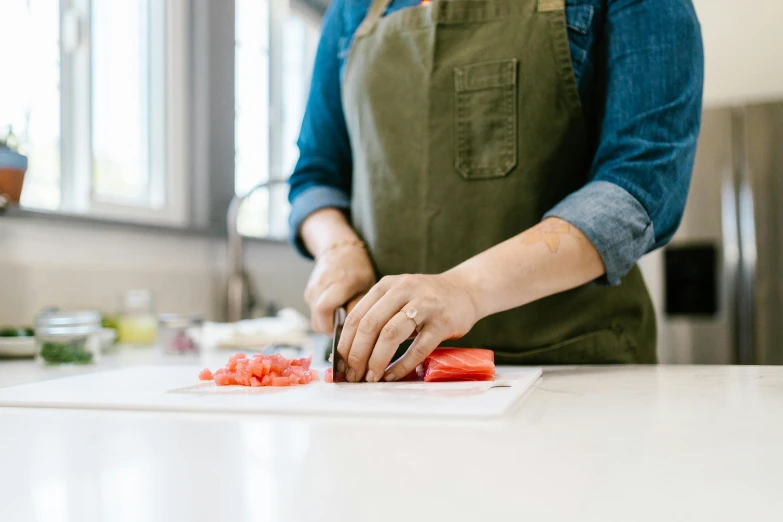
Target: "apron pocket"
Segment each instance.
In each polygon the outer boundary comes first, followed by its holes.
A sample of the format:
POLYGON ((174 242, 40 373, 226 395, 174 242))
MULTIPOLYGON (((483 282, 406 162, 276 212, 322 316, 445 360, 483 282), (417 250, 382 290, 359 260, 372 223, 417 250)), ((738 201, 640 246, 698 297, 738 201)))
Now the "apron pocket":
POLYGON ((487 179, 505 177, 517 165, 517 59, 508 59, 499 61, 478 63, 454 68, 456 116, 456 154, 455 169, 466 179, 487 179))
POLYGON ((631 364, 635 362, 635 351, 622 334, 622 329, 607 328, 577 336, 573 338, 548 346, 518 353, 496 351, 496 363, 503 364, 542 365, 573 364, 631 364))

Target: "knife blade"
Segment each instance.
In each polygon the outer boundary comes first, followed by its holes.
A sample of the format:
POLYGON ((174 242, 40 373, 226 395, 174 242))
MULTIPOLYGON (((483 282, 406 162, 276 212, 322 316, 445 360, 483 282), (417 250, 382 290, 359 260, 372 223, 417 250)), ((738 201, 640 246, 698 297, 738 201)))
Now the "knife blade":
POLYGON ((342 360, 337 350, 339 342, 345 323, 347 312, 345 307, 340 307, 335 310, 334 319, 334 332, 333 336, 331 357, 333 380, 335 382, 344 382, 346 381, 344 372, 338 372, 338 361, 342 360))

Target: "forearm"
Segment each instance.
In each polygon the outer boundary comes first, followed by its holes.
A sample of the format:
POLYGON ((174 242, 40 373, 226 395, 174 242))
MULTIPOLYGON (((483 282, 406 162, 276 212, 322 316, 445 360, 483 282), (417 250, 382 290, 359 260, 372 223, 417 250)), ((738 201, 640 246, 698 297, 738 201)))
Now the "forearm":
POLYGON ((324 208, 309 215, 303 222, 300 231, 303 242, 311 254, 317 259, 321 253, 339 242, 359 241, 359 237, 350 225, 345 215, 341 210, 334 208, 324 208))
POLYGON ((560 218, 549 218, 524 232, 468 260, 447 272, 467 283, 474 300, 478 315, 477 319, 524 305, 542 298, 580 286, 594 280, 604 274, 604 266, 598 251, 581 231, 560 218))

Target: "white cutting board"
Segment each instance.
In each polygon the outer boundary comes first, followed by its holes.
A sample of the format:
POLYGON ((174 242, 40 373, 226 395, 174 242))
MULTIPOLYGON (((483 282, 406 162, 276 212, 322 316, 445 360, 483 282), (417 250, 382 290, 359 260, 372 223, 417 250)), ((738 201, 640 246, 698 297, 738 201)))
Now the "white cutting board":
POLYGON ((440 417, 496 417, 504 414, 541 375, 541 368, 516 368, 500 371, 493 382, 425 383, 421 382, 337 384, 316 383, 291 387, 243 387, 237 386, 217 387, 211 382, 199 382, 197 378, 199 368, 178 366, 146 366, 71 377, 8 388, 0 389, 0 406, 84 409, 104 409, 246 413, 389 415, 440 417))

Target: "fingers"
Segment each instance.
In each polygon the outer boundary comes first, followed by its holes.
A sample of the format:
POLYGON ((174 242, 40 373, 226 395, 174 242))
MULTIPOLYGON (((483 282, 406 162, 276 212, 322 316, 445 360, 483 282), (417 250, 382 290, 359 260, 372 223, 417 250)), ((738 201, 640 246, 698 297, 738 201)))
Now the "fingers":
MULTIPOLYGON (((367 382, 379 382, 383 376, 386 369, 400 344, 416 331, 416 323, 403 312, 399 311, 391 318, 381 330, 374 348, 372 348, 370 357, 367 366, 367 373, 366 378, 367 382)), ((353 355, 353 347, 351 352, 353 355)))
POLYGON ((312 307, 326 288, 330 286, 334 283, 344 279, 344 272, 339 268, 336 274, 321 265, 317 265, 305 289, 304 298, 308 306, 312 307))
POLYGON ((325 280, 322 273, 314 272, 305 290, 304 297, 305 302, 311 311, 311 327, 313 331, 321 333, 320 316, 314 312, 314 308, 317 301, 322 296, 324 292, 333 282, 325 280))
POLYGON ((383 376, 383 380, 388 381, 396 381, 406 376, 415 370, 418 365, 422 363, 443 340, 443 334, 438 328, 424 324, 419 334, 404 355, 388 368, 383 376))
POLYGON ((346 312, 349 313, 353 310, 356 306, 366 294, 364 293, 363 293, 352 298, 346 305, 346 312))
POLYGON ((318 333, 331 334, 334 328, 334 314, 336 309, 346 303, 355 293, 355 289, 336 283, 326 288, 311 308, 313 329, 318 333))
MULTIPOLYGON (((382 331, 399 311, 409 301, 409 297, 401 292, 393 290, 387 293, 375 303, 360 321, 358 326, 346 360, 349 367, 347 375, 348 381, 357 382, 363 379, 367 368, 367 363, 378 341, 382 331)), ((392 327, 392 331, 387 331, 387 338, 391 336, 397 337, 399 330, 392 327)), ((400 342, 405 339, 410 332, 405 331, 406 335, 400 342)))
POLYGON ((353 308, 347 315, 338 345, 337 350, 343 361, 347 361, 352 344, 359 324, 364 316, 383 295, 385 292, 385 284, 382 280, 372 288, 353 308))

